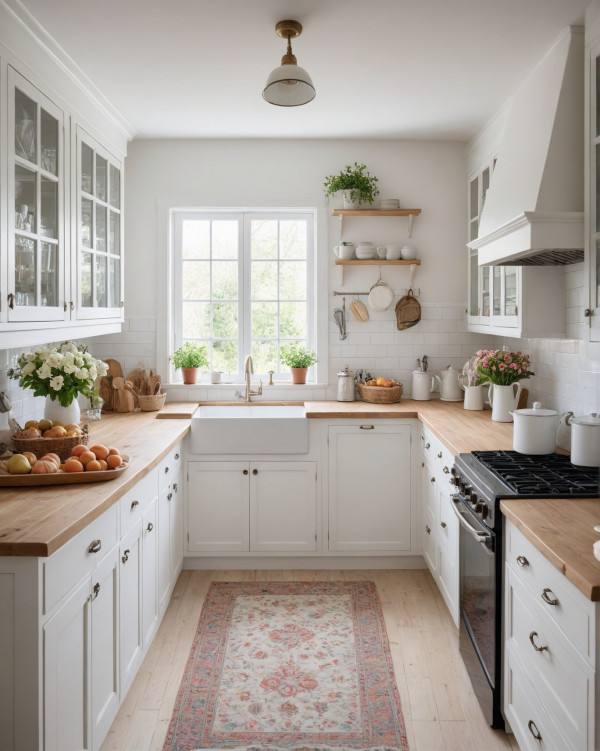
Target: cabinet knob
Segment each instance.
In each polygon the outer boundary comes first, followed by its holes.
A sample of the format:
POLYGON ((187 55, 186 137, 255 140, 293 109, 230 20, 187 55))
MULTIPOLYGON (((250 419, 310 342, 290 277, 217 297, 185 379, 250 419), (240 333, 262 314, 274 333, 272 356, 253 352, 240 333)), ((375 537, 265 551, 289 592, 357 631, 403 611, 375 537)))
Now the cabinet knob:
POLYGON ((256 469, 253 469, 252 473, 255 477, 258 473, 258 469, 254 468, 256 469))
POLYGON ((249 470, 248 469, 244 469, 243 471, 243 475, 247 475, 249 474, 249 470))
POLYGON ((173 483, 172 485, 173 489, 174 492, 178 492, 178 485, 177 483, 173 483))
POLYGON ((179 453, 177 453, 174 455, 174 459, 176 460, 179 460, 180 456, 179 453))
POLYGON ((541 598, 548 604, 554 606, 558 606, 559 602, 557 598, 553 596, 554 597, 549 597, 548 593, 554 594, 550 588, 544 588, 541 594, 541 598))
POLYGON ((169 471, 169 467, 167 467, 169 466, 165 467, 164 472, 166 475, 169 471))
POLYGON ((147 526, 147 531, 150 532, 153 530, 153 525, 150 521, 147 526))
POLYGON ((89 546, 88 549, 88 553, 93 554, 99 552, 102 546, 101 539, 96 539, 98 540, 94 540, 89 546))
POLYGON ((122 562, 125 563, 126 563, 129 557, 130 550, 128 549, 126 549, 122 557, 122 562))
POLYGON ((446 466, 444 466, 443 469, 443 473, 446 474, 450 473, 450 469, 446 466))
POLYGON ((542 737, 538 729, 533 720, 528 721, 528 728, 534 739, 538 741, 538 742, 542 740, 542 737))
POLYGON ((442 458, 443 454, 443 452, 439 451, 441 452, 438 452, 437 456, 438 458, 442 458))
POLYGON ((433 475, 430 479, 431 484, 432 483, 436 483, 434 482, 436 481, 434 476, 433 475))
POLYGON ((593 310, 589 308, 586 308, 584 311, 584 317, 588 318, 592 316, 593 316, 593 310))
POLYGON ((124 306, 124 300, 121 300, 120 303, 120 307, 123 308, 124 306))
POLYGON ((427 524, 426 526, 426 530, 427 534, 431 535, 431 529, 427 524))
POLYGON ((530 564, 528 560, 525 556, 519 555, 516 559, 517 563, 522 567, 526 567, 530 564))
POLYGON ((425 449, 430 449, 431 445, 430 443, 426 443, 425 445, 425 449))
POLYGON ((131 507, 130 507, 132 511, 138 506, 139 506, 139 501, 135 500, 131 502, 131 507))
POLYGON ((542 646, 538 646, 535 642, 535 637, 539 635, 536 631, 532 631, 529 635, 529 640, 533 647, 534 647, 535 651, 539 652, 548 651, 549 649, 547 645, 542 646))
POLYGON ((172 492, 167 495, 167 500, 170 501, 172 500, 173 494, 172 492))
POLYGON ((93 599, 96 599, 98 596, 101 588, 100 583, 96 583, 93 588, 93 599))
POLYGON ((14 309, 14 293, 9 293, 8 296, 8 306, 10 309, 14 309))
POLYGON ((440 525, 444 530, 447 526, 447 525, 443 520, 440 524, 440 525))

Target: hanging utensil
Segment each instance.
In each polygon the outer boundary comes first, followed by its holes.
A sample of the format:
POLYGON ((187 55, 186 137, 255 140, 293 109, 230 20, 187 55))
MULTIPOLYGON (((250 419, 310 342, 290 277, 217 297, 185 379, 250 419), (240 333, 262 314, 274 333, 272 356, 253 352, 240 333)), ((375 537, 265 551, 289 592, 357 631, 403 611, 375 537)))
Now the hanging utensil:
POLYGON ((383 312, 389 308, 393 301, 393 291, 389 285, 382 279, 380 274, 379 278, 371 288, 369 294, 369 304, 372 309, 377 312, 383 312))
POLYGON ((333 316, 339 329, 339 337, 341 341, 347 338, 346 324, 344 310, 341 308, 336 308, 333 312, 333 316))
POLYGON ((412 288, 398 301, 395 309, 396 313, 397 326, 398 330, 405 330, 417 324, 421 319, 421 307, 418 301, 414 296, 412 288))
POLYGON ((356 319, 361 322, 366 322, 369 318, 369 314, 366 307, 363 302, 359 300, 355 300, 349 305, 350 309, 353 313, 356 319))

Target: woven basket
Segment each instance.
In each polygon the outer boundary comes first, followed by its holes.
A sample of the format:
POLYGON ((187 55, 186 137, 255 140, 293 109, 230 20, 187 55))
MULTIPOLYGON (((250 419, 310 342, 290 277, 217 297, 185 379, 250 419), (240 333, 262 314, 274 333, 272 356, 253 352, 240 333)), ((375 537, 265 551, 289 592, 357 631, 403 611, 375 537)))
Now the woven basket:
POLYGON ((403 391, 403 385, 399 384, 391 387, 379 386, 369 386, 359 381, 357 385, 361 400, 371 403, 376 403, 387 404, 399 402, 403 391))
POLYGON ((154 395, 141 395, 137 396, 139 403, 141 411, 158 411, 164 406, 166 398, 166 392, 154 395))
POLYGON ((71 456, 71 452, 74 447, 79 444, 87 445, 89 438, 89 425, 85 424, 82 428, 82 434, 70 437, 54 438, 43 438, 19 439, 15 437, 11 437, 11 441, 16 452, 19 453, 26 451, 32 452, 38 459, 49 453, 54 453, 58 455, 63 462, 71 456))
POLYGON ((417 324, 421 318, 421 307, 419 302, 414 296, 413 290, 409 289, 407 294, 402 297, 398 302, 395 309, 397 325, 398 330, 405 330, 417 324))

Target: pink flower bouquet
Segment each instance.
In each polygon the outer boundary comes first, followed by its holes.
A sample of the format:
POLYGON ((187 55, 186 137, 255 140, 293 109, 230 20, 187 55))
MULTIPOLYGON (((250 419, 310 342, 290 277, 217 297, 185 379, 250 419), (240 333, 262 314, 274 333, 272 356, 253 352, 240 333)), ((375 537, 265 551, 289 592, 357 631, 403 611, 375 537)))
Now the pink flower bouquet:
POLYGON ((476 354, 474 365, 482 383, 487 382, 498 385, 510 385, 515 382, 529 377, 535 374, 531 370, 531 364, 529 356, 519 351, 515 353, 502 350, 479 350, 476 354))

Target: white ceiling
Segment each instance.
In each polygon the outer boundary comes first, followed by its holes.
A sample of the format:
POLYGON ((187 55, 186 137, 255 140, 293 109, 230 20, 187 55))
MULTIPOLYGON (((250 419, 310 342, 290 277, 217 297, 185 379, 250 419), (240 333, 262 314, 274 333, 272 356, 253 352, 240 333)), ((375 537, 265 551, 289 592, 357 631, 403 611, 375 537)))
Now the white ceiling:
POLYGON ((21 0, 26 7, 134 127, 138 137, 375 138, 468 139, 500 108, 566 25, 582 23, 587 0, 21 0), (299 65, 308 69, 318 94, 313 102, 300 108, 278 108, 263 101, 261 94, 269 71, 278 65, 286 44, 274 32, 275 22, 289 17, 303 23, 303 33, 293 46, 299 65))

